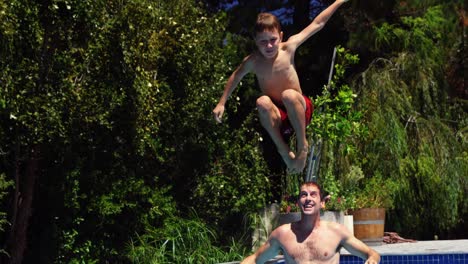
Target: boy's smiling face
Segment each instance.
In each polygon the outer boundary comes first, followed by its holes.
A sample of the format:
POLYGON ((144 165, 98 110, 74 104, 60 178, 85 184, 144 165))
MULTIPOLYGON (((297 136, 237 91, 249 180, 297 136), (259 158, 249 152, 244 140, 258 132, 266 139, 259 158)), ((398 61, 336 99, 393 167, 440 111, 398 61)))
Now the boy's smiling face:
POLYGON ((256 33, 255 42, 260 52, 264 57, 269 59, 273 58, 277 55, 278 51, 279 45, 282 39, 283 33, 276 30, 272 31, 268 31, 258 32, 256 33))

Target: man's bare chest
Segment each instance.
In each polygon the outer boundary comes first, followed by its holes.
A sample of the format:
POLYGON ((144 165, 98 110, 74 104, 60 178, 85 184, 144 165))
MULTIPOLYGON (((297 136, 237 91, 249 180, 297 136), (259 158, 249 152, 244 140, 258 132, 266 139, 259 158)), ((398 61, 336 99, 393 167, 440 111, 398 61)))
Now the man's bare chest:
POLYGON ((292 263, 339 263, 338 243, 331 238, 327 239, 319 239, 313 235, 306 238, 295 237, 294 239, 288 239, 288 243, 283 244, 283 248, 288 257, 292 263))
POLYGON ((285 247, 285 250, 289 253, 287 254, 298 262, 304 261, 307 262, 312 261, 316 261, 320 262, 329 260, 331 258, 336 254, 336 250, 332 248, 326 246, 327 243, 322 243, 315 241, 305 241, 302 243, 293 243, 285 247))

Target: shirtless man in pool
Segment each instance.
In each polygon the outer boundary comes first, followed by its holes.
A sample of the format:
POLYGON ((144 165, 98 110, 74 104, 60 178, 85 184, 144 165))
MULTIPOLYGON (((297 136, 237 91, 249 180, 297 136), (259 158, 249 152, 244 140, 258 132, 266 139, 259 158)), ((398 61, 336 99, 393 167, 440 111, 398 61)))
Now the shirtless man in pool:
POLYGON ((353 236, 346 227, 338 223, 323 221, 320 220, 320 210, 325 204, 321 196, 321 191, 319 186, 313 182, 306 182, 301 185, 298 202, 298 204, 301 209, 301 220, 298 222, 282 225, 273 231, 265 244, 260 247, 254 254, 246 258, 241 264, 260 263, 264 263, 277 255, 280 250, 283 252, 286 263, 296 263, 300 264, 309 263, 327 263, 334 264, 339 263, 339 253, 342 246, 352 254, 360 257, 365 260, 365 264, 378 264, 380 260, 380 255, 375 251, 353 236))
POLYGON ((309 98, 303 96, 294 62, 294 56, 297 48, 310 37, 323 28, 327 21, 346 0, 337 0, 320 13, 309 25, 297 34, 290 37, 286 42, 282 42, 283 34, 278 20, 273 14, 259 13, 255 27, 255 42, 258 50, 246 57, 228 79, 221 97, 213 111, 214 119, 220 123, 225 109, 225 104, 228 98, 244 76, 250 72, 255 73, 263 95, 257 99, 256 103, 261 124, 269 134, 276 146, 279 153, 288 167, 288 171, 296 173, 302 172, 305 166, 307 156, 308 146, 305 129, 311 118, 313 109, 312 103, 309 98), (296 134, 296 153, 292 152, 282 135, 286 126, 291 126, 296 134))

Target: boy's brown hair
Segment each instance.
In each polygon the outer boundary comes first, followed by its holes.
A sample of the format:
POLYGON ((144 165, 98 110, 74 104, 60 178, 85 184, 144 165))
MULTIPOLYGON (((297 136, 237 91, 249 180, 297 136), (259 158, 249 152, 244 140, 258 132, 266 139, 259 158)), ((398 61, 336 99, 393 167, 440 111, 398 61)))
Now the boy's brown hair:
POLYGON ((259 14, 258 14, 254 29, 255 30, 254 34, 266 31, 273 31, 277 30, 279 34, 281 31, 281 26, 279 21, 277 17, 274 15, 270 13, 261 13, 259 14))

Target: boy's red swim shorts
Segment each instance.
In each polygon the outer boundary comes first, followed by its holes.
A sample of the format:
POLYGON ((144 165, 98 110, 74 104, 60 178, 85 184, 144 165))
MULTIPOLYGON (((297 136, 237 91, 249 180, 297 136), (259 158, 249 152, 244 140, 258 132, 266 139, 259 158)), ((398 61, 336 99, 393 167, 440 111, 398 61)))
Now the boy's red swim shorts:
MULTIPOLYGON (((280 112, 281 116, 282 125, 281 126, 281 134, 284 136, 289 136, 293 134, 294 130, 292 127, 288 118, 287 112, 284 106, 277 106, 280 112)), ((304 95, 303 96, 306 104, 306 108, 305 115, 306 126, 310 123, 311 119, 314 109, 311 99, 304 95)))

